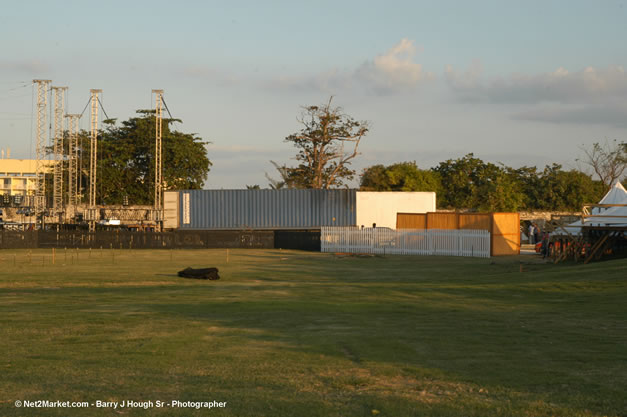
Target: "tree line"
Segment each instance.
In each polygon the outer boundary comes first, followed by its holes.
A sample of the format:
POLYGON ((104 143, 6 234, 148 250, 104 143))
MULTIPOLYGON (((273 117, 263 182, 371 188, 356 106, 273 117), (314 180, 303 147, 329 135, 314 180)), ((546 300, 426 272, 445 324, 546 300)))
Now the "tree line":
POLYGON ((472 154, 454 160, 449 159, 430 169, 419 169, 415 162, 404 162, 387 165, 375 165, 365 169, 361 178, 360 190, 369 191, 436 191, 437 207, 451 209, 473 209, 479 211, 514 212, 523 210, 530 211, 580 211, 583 204, 598 202, 607 190, 603 182, 593 180, 589 175, 577 170, 564 170, 560 164, 547 165, 542 171, 534 167, 524 167, 516 169, 483 161, 472 154))
MULTIPOLYGON (((324 189, 346 187, 349 182, 359 178, 360 189, 366 191, 435 191, 439 208, 487 211, 518 211, 522 210, 579 211, 583 204, 598 202, 614 181, 621 179, 627 167, 627 143, 602 144, 597 143, 585 150, 585 156, 581 163, 588 164, 600 179, 594 179, 587 173, 553 164, 540 169, 533 167, 514 168, 481 160, 471 153, 457 159, 449 159, 430 169, 421 169, 413 162, 398 162, 387 166, 379 164, 368 167, 359 175, 350 165, 357 156, 360 143, 369 131, 369 122, 359 121, 344 113, 343 108, 332 106, 333 96, 324 105, 303 107, 298 121, 302 124, 300 131, 287 136, 284 141, 294 146, 296 165, 292 166, 271 161, 276 170, 275 177, 266 174, 270 188, 313 188, 324 189)), ((98 134, 98 204, 152 204, 154 196, 154 161, 155 113, 150 110, 138 110, 137 115, 117 125, 115 120, 107 120, 98 134)), ((164 118, 162 131, 163 155, 163 177, 166 190, 201 189, 212 165, 207 153, 206 142, 196 135, 178 131, 171 126, 182 121, 164 118)), ((79 134, 79 150, 81 194, 88 193, 90 133, 82 130, 79 134)), ((261 188, 256 184, 247 188, 261 188)))
MULTIPOLYGON (((584 149, 586 157, 581 162, 590 166, 601 180, 595 180, 589 175, 579 170, 565 169, 559 164, 548 165, 542 169, 527 167, 515 168, 483 161, 471 153, 460 158, 447 160, 430 169, 420 169, 415 162, 400 162, 386 166, 378 164, 365 168, 360 178, 360 191, 436 191, 438 207, 450 209, 471 209, 481 211, 518 211, 522 210, 579 211, 584 203, 598 203, 613 182, 620 179, 627 166, 627 143, 595 144, 589 149, 584 149)), ((304 107, 299 120, 302 126, 300 131, 285 138, 285 142, 290 143, 297 148, 296 166, 282 165, 272 161, 278 175, 277 179, 268 176, 270 188, 331 188, 344 186, 356 177, 356 171, 350 168, 351 161, 358 155, 357 151, 360 141, 369 131, 368 122, 358 121, 344 113, 341 107, 331 107, 333 97, 325 105, 304 107)))

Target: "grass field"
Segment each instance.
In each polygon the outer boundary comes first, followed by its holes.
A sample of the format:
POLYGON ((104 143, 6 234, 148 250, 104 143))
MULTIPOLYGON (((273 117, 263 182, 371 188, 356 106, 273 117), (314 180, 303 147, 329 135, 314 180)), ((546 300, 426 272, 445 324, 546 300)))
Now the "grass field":
POLYGON ((478 259, 434 257, 340 257, 328 254, 272 250, 230 250, 220 250, 152 251, 148 250, 56 251, 54 266, 50 251, 0 251, 0 416, 165 415, 262 416, 627 416, 627 259, 579 266, 542 264, 535 257, 478 259), (154 408, 16 409, 15 400, 86 401, 227 401, 222 409, 154 408), (213 282, 180 279, 175 272, 186 267, 219 266, 222 280, 213 282))

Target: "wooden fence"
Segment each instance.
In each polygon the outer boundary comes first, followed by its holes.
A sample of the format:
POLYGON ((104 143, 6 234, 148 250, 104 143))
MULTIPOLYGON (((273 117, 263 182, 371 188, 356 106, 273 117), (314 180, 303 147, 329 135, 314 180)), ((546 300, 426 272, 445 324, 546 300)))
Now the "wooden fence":
POLYGON ((484 230, 489 232, 491 236, 490 248, 491 256, 510 255, 520 255, 520 218, 519 213, 468 213, 446 212, 431 212, 427 213, 397 213, 396 229, 443 229, 450 230, 454 229, 467 230, 484 230))
POLYGON ((460 256, 490 258, 490 232, 483 230, 450 230, 428 229, 409 229, 395 230, 384 228, 373 228, 361 229, 353 227, 323 227, 321 231, 321 252, 367 253, 376 254, 460 256))

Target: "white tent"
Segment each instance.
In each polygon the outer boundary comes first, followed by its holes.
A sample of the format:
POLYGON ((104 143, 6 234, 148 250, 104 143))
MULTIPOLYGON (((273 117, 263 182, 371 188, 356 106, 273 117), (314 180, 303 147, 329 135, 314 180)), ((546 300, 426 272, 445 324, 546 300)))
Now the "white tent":
MULTIPOLYGON (((617 181, 614 186, 610 188, 610 189, 598 204, 627 204, 627 190, 623 187, 621 183, 617 181)), ((592 211, 593 215, 603 212, 607 208, 599 208, 595 207, 592 211)))
POLYGON ((618 226, 623 227, 627 226, 627 199, 622 202, 616 204, 625 204, 625 206, 617 206, 608 208, 600 214, 591 216, 584 219, 584 225, 607 226, 618 226))
MULTIPOLYGON (((569 233, 574 235, 579 234, 582 226, 608 226, 623 227, 627 226, 627 206, 617 206, 615 207, 596 207, 591 211, 592 217, 586 217, 583 222, 580 220, 570 224, 563 228, 569 233)), ((598 204, 627 204, 627 190, 623 187, 621 183, 617 181, 615 185, 608 191, 598 204)))

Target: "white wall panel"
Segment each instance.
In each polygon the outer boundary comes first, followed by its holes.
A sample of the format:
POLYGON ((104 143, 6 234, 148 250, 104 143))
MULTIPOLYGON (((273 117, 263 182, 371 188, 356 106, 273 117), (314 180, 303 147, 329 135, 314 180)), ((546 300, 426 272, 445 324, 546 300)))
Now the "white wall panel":
POLYGON ((179 192, 168 192, 167 190, 164 194, 164 222, 163 227, 166 229, 175 229, 179 227, 178 221, 179 217, 179 192))
POLYGON ((397 213, 424 213, 436 211, 436 196, 435 192, 364 192, 358 191, 356 194, 356 226, 372 227, 374 222, 379 227, 396 228, 396 223, 397 213))

